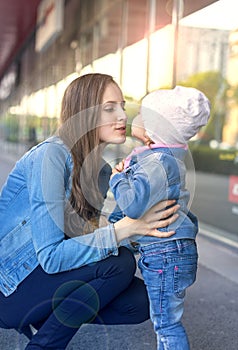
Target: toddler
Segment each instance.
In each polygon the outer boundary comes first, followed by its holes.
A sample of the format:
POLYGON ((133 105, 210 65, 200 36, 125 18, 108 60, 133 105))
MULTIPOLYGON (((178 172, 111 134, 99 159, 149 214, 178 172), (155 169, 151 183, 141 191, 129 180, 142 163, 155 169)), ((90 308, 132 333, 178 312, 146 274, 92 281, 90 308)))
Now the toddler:
POLYGON ((184 309, 185 290, 195 282, 196 276, 198 254, 195 240, 198 230, 197 218, 188 210, 189 194, 185 184, 186 170, 184 162, 188 147, 188 141, 197 134, 201 127, 207 124, 210 114, 210 103, 206 96, 200 91, 194 88, 177 86, 173 89, 167 90, 159 90, 149 93, 142 101, 140 113, 132 122, 132 135, 143 142, 144 146, 135 148, 127 158, 113 169, 110 181, 110 187, 118 204, 115 210, 108 219, 115 223, 123 214, 134 219, 141 217, 148 209, 161 200, 175 199, 180 206, 178 213, 180 218, 163 230, 174 231, 176 233, 168 238, 157 238, 149 236, 135 236, 128 244, 140 252, 140 258, 138 264, 147 288, 150 302, 150 313, 157 339, 157 350, 189 350, 189 342, 181 320, 184 309))

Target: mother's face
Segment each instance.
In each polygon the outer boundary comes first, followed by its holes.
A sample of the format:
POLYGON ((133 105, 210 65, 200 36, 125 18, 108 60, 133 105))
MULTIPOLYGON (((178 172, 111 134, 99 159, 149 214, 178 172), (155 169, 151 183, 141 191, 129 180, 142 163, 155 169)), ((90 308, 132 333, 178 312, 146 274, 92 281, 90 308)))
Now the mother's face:
POLYGON ((118 144, 124 143, 126 139, 126 129, 127 117, 124 110, 125 102, 121 91, 119 87, 114 83, 110 83, 107 87, 104 93, 103 97, 101 115, 99 123, 99 137, 101 142, 109 143, 118 144))

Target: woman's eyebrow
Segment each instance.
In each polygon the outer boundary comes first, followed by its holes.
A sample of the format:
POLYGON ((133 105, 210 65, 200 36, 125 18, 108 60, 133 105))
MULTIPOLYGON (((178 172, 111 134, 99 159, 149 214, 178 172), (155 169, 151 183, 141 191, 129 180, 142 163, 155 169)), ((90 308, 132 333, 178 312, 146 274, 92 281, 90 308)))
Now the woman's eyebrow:
POLYGON ((120 104, 122 103, 124 104, 127 102, 123 100, 121 101, 106 101, 102 104, 104 105, 108 103, 115 104, 121 103, 120 104))

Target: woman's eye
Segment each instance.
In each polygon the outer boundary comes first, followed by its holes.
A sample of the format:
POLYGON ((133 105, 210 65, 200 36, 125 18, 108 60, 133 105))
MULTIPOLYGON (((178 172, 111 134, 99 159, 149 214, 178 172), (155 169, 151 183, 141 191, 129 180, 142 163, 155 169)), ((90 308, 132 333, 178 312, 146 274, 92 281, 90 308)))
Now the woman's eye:
POLYGON ((114 106, 106 106, 104 109, 105 111, 110 113, 115 111, 116 109, 116 107, 114 106))
POLYGON ((124 112, 125 110, 125 102, 123 101, 122 103, 118 103, 105 105, 103 109, 105 112, 112 113, 112 112, 119 111, 121 108, 124 112))

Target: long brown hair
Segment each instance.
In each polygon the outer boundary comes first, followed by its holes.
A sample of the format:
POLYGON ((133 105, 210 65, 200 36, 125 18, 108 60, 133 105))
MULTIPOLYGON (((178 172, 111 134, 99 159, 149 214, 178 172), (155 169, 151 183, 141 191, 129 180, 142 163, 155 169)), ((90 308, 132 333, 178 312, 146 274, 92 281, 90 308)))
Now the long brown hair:
POLYGON ((70 199, 70 204, 80 217, 86 221, 95 219, 98 221, 99 212, 103 202, 103 198, 98 187, 98 177, 100 169, 101 157, 102 150, 100 146, 100 141, 97 126, 98 120, 100 116, 100 105, 103 101, 103 97, 106 87, 111 83, 117 84, 110 75, 96 73, 92 74, 87 74, 76 79, 68 86, 63 96, 61 112, 61 126, 59 130, 59 135, 70 149, 73 160, 72 189, 70 199))

